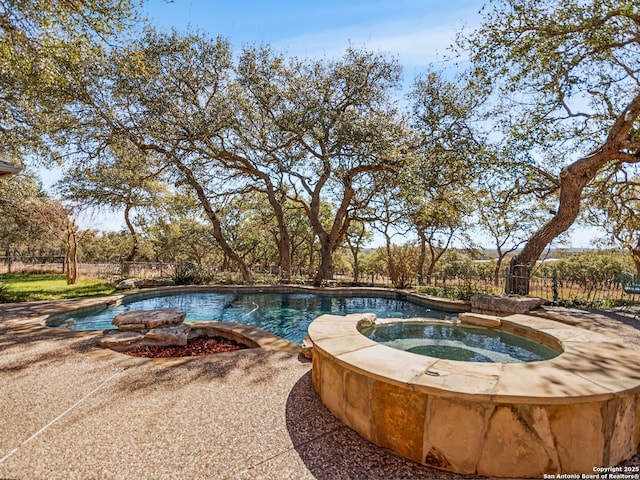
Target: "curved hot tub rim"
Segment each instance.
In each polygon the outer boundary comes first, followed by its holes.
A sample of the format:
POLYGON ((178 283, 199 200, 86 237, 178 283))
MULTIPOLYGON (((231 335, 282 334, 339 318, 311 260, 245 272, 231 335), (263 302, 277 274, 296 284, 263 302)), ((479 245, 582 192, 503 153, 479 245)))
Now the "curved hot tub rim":
POLYGON ((473 363, 439 359, 397 350, 377 343, 360 334, 357 326, 365 317, 325 315, 312 322, 308 331, 314 347, 312 376, 314 387, 329 410, 351 428, 370 441, 420 463, 458 473, 502 477, 541 477, 546 473, 589 473, 594 466, 612 466, 632 456, 640 443, 640 377, 636 372, 640 354, 624 347, 620 340, 591 331, 550 320, 519 314, 502 318, 502 328, 534 338, 554 338, 564 351, 554 359, 520 364, 473 363))

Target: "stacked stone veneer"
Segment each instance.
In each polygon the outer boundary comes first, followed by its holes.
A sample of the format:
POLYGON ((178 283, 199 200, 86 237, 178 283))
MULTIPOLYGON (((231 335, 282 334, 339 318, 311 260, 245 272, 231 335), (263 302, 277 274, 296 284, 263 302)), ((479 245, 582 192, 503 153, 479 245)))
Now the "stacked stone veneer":
POLYGON ((140 346, 165 346, 172 345, 183 346, 187 344, 191 328, 189 324, 184 323, 186 313, 174 308, 144 311, 130 311, 117 315, 112 322, 119 329, 107 332, 98 342, 99 346, 120 351, 140 346))
POLYGON ((486 324, 543 341, 550 346, 561 345, 564 352, 553 360, 520 364, 485 364, 445 360, 407 353, 378 344, 358 333, 358 316, 341 317, 326 315, 313 322, 308 330, 314 345, 312 376, 314 387, 331 412, 365 438, 415 461, 441 469, 472 475, 543 478, 544 474, 564 473, 593 474, 593 467, 612 466, 634 454, 640 442, 640 393, 639 354, 623 347, 618 341, 593 332, 555 322, 516 314, 507 318, 467 315, 460 319, 469 323, 486 324))

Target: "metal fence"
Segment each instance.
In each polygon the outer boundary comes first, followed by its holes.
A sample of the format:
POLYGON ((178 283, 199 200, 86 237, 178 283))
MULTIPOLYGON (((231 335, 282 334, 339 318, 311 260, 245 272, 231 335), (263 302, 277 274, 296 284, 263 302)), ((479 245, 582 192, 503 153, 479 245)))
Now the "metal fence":
MULTIPOLYGON (((527 282, 528 295, 543 298, 550 303, 559 305, 608 306, 630 305, 640 302, 640 283, 631 272, 620 272, 613 278, 598 281, 574 280, 559 277, 554 268, 550 277, 543 277, 535 274, 529 277, 524 274, 510 275, 506 272, 496 283, 494 279, 474 276, 450 276, 434 275, 409 279, 404 286, 432 295, 446 298, 467 299, 472 295, 485 294, 506 294, 514 281, 527 282)), ((80 277, 95 278, 113 282, 123 278, 172 278, 184 283, 244 284, 241 273, 235 269, 224 269, 210 265, 181 264, 157 262, 119 262, 105 263, 79 263, 80 277)), ((64 273, 64 257, 24 257, 16 258, 0 257, 0 273, 64 273)), ((395 287, 389 276, 377 274, 363 274, 356 280, 349 272, 336 272, 333 280, 322 282, 328 286, 355 285, 362 286, 395 287)), ((272 284, 283 283, 282 274, 278 267, 251 270, 252 284, 272 284)), ((300 284, 314 284, 314 273, 301 270, 293 273, 287 283, 300 284)))
POLYGON ((508 294, 514 281, 527 285, 527 295, 545 299, 548 303, 556 305, 595 307, 610 307, 637 304, 640 300, 640 285, 635 283, 635 276, 628 272, 620 272, 614 277, 598 281, 586 280, 574 280, 563 278, 553 269, 550 277, 540 276, 535 274, 531 276, 518 275, 518 279, 507 273, 496 283, 492 280, 474 277, 439 278, 440 286, 436 288, 432 287, 416 287, 431 294, 439 296, 467 299, 472 295, 483 294, 496 294, 501 295, 508 294))
MULTIPOLYGON (((121 262, 88 263, 84 262, 78 263, 78 271, 81 276, 111 281, 120 278, 130 277, 141 278, 148 278, 171 277, 175 275, 176 264, 159 262, 121 262)), ((13 273, 40 274, 61 274, 65 272, 65 256, 24 256, 22 257, 0 257, 0 274, 13 273)))
POLYGON ((630 272, 618 272, 608 278, 601 278, 597 280, 589 278, 563 278, 558 272, 556 268, 551 269, 551 277, 545 277, 535 274, 529 276, 530 269, 524 267, 520 269, 516 268, 513 275, 507 270, 504 277, 505 283, 504 294, 512 291, 514 286, 527 284, 528 290, 524 292, 518 292, 516 287, 516 293, 522 293, 546 299, 549 303, 560 305, 609 306, 618 306, 638 303, 640 299, 640 286, 635 275, 630 272))
POLYGON ((49 256, 22 256, 18 257, 12 256, 0 256, 0 273, 64 273, 65 263, 65 256, 61 255, 53 255, 49 256))

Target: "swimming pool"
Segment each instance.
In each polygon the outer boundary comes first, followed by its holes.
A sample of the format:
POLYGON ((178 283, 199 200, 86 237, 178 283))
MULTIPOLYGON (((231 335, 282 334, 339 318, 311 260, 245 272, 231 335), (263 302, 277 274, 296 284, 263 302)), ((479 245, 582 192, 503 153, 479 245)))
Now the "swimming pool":
POLYGON ((291 292, 190 292, 167 294, 134 300, 98 311, 77 313, 57 319, 49 324, 51 326, 83 331, 112 329, 116 328, 111 323, 115 315, 132 310, 149 310, 165 308, 178 308, 187 312, 186 321, 191 322, 211 320, 229 321, 252 325, 299 344, 307 334, 307 328, 314 319, 323 314, 329 313, 341 315, 368 312, 374 313, 379 318, 401 318, 424 317, 436 319, 446 319, 454 314, 433 309, 405 299, 368 296, 345 296, 341 295, 291 292))

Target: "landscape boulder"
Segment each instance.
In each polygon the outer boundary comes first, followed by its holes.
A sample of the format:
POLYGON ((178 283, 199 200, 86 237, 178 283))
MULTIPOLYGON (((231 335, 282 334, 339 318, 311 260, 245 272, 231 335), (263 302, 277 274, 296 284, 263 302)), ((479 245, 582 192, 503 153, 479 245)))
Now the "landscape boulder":
POLYGON ((110 330, 105 333, 102 338, 99 339, 97 345, 103 348, 110 348, 117 351, 126 349, 139 344, 145 336, 137 332, 124 332, 117 330, 110 330))
POLYGON ((187 313, 176 308, 169 308, 145 311, 130 311, 117 315, 112 322, 119 330, 108 330, 102 338, 98 340, 98 346, 118 351, 128 350, 140 346, 186 346, 188 340, 191 327, 183 322, 187 313))
POLYGON ((121 281, 115 286, 116 290, 128 290, 136 288, 136 279, 129 278, 131 279, 126 279, 121 281))
POLYGON ((150 288, 166 286, 174 286, 175 282, 171 279, 153 278, 149 278, 145 279, 140 279, 136 280, 136 288, 150 288))
POLYGON ((111 323, 121 329, 121 326, 127 326, 121 330, 131 330, 130 326, 135 325, 143 325, 147 330, 162 326, 177 325, 182 324, 186 316, 186 313, 176 308, 161 309, 142 311, 130 311, 116 315, 111 323))
POLYGON ((183 324, 179 325, 169 326, 154 328, 144 334, 143 344, 162 345, 160 346, 173 345, 182 346, 187 345, 187 341, 189 336, 190 328, 189 324, 183 324))
POLYGON ((514 295, 503 296, 497 295, 480 295, 478 296, 472 296, 470 300, 471 304, 471 310, 473 313, 492 314, 523 314, 540 307, 546 302, 543 298, 514 295))

